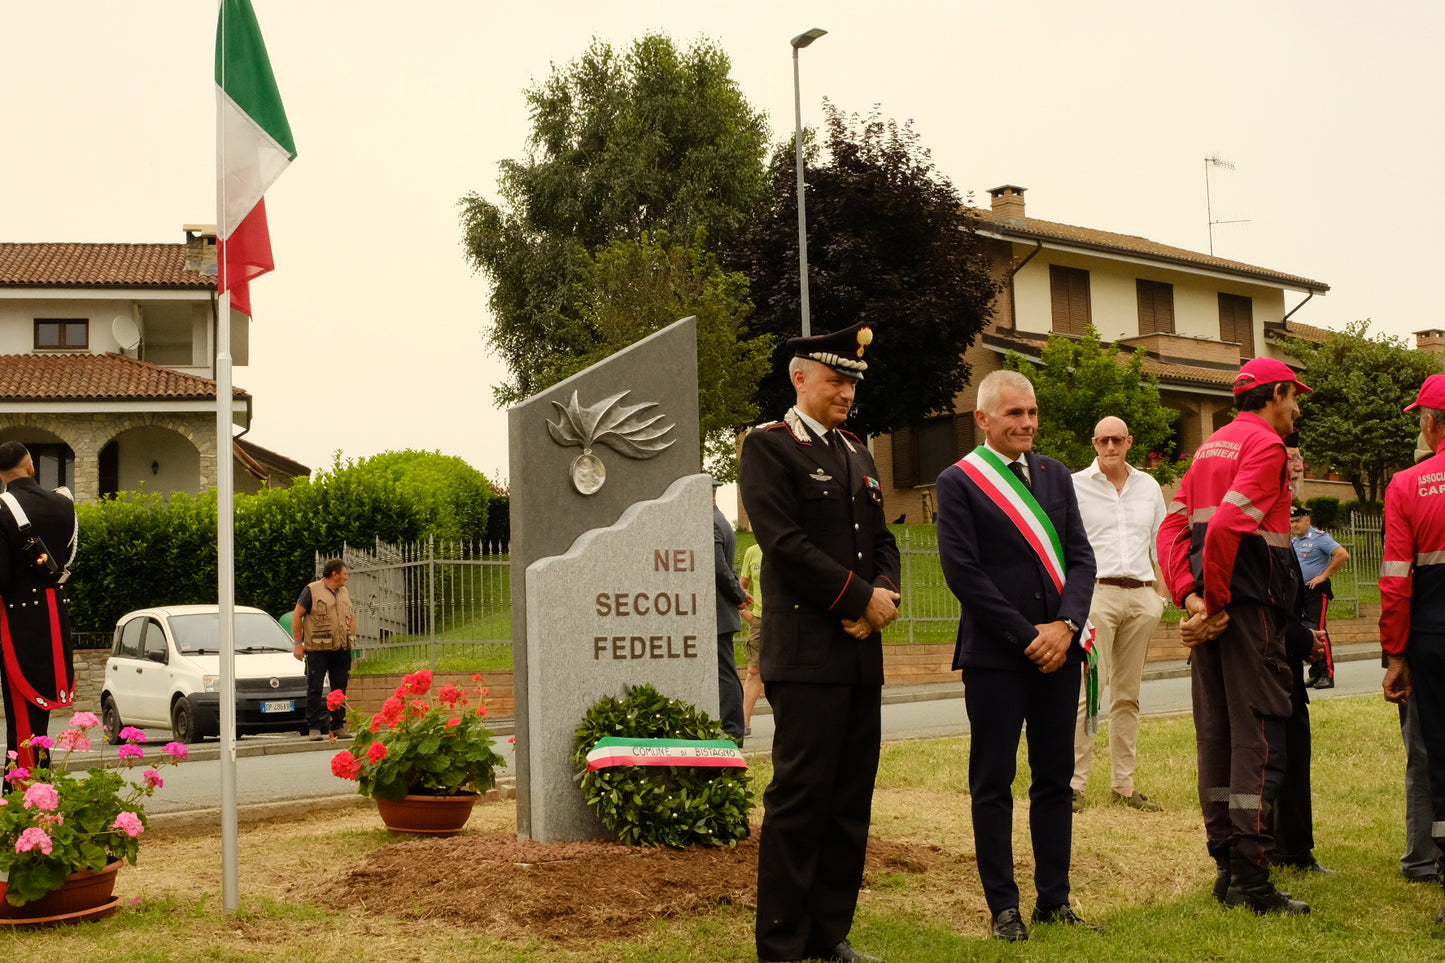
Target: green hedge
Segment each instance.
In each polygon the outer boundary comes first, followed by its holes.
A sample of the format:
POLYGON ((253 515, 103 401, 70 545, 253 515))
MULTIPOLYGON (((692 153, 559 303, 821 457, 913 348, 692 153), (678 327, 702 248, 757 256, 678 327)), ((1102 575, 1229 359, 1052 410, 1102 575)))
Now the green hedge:
MULTIPOLYGON (((332 470, 284 489, 267 489, 255 495, 235 496, 235 587, 237 604, 256 606, 274 614, 292 609, 301 587, 315 578, 315 554, 337 555, 344 544, 369 548, 377 539, 397 543, 427 537, 478 539, 485 537, 491 486, 482 475, 460 460, 432 452, 391 452, 358 462, 335 462, 332 470)), ((204 495, 130 493, 79 506, 80 546, 69 583, 73 626, 79 632, 107 632, 121 615, 133 609, 163 604, 214 603, 217 599, 217 504, 214 490, 204 495)))

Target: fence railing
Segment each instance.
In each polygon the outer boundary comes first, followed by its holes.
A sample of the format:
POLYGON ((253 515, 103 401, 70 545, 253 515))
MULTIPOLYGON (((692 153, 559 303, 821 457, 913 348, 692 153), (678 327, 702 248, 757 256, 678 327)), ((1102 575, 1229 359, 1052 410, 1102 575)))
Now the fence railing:
MULTIPOLYGON (((504 544, 427 541, 401 545, 379 543, 369 551, 348 546, 343 554, 351 574, 349 586, 358 621, 357 657, 361 662, 381 660, 404 667, 439 666, 451 659, 461 668, 510 666, 511 614, 509 557, 504 544)), ((903 589, 899 619, 886 629, 885 640, 892 643, 953 642, 962 608, 944 580, 939 562, 936 530, 931 526, 899 526, 894 531, 899 544, 903 589)), ((1381 518, 1356 515, 1331 533, 1350 553, 1350 563, 1332 579, 1336 602, 1348 611, 1362 600, 1376 601, 1382 543, 1381 518)), ((318 578, 323 559, 317 558, 318 578)), ((108 635, 98 644, 109 645, 108 635)))

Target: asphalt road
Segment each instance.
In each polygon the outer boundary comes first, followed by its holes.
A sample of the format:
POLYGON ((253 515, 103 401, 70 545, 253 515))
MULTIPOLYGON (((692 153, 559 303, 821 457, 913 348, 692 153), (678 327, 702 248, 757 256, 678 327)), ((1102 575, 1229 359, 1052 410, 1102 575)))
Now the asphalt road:
MULTIPOLYGON (((242 821, 286 815, 301 810, 364 804, 353 784, 331 775, 329 761, 340 745, 309 742, 295 735, 247 736, 236 742, 237 801, 242 821)), ((146 808, 158 827, 220 829, 220 744, 213 740, 192 748, 192 759, 177 767, 161 767, 165 783, 146 808)), ((960 683, 947 683, 885 687, 882 721, 885 742, 967 734, 968 728, 960 683)), ((1176 667, 1153 667, 1141 690, 1141 710, 1146 717, 1185 713, 1190 709, 1189 679, 1176 667)), ((1312 698, 1320 699, 1367 694, 1379 697, 1381 670, 1377 654, 1371 659, 1367 646, 1354 661, 1337 661, 1337 687, 1313 692, 1312 698)), ((753 716, 753 732, 744 745, 747 754, 769 752, 773 733, 771 714, 765 712, 753 716)), ((510 726, 498 719, 497 748, 511 766, 513 757, 510 726)), ((169 740, 169 731, 150 730, 150 755, 157 754, 159 745, 169 740)), ((83 768, 96 753, 77 754, 71 768, 83 768)), ((498 782, 509 783, 510 771, 502 771, 498 782)))

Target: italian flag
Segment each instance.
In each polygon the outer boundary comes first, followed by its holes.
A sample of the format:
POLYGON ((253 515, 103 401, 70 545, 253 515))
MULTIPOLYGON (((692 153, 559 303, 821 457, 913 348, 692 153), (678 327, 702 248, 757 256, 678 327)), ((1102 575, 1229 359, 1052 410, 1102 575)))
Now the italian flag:
POLYGON ((698 766, 747 769, 747 764, 736 743, 729 739, 715 740, 689 740, 603 737, 597 741, 586 757, 588 769, 593 771, 616 766, 698 766))
POLYGON ((221 0, 215 52, 215 81, 217 89, 217 188, 219 293, 231 292, 231 305, 250 317, 249 281, 274 269, 263 195, 296 156, 296 150, 251 0, 221 0))

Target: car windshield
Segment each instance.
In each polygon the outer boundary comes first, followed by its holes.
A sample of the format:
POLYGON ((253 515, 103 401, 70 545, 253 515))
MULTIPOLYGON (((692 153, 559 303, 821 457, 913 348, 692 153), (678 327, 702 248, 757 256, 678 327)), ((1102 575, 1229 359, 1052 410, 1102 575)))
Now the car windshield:
MULTIPOLYGON (((272 617, 261 613, 237 612, 234 620, 235 630, 234 645, 237 652, 292 651, 292 640, 272 617)), ((171 616, 169 621, 177 648, 182 653, 217 652, 218 613, 171 616)))

